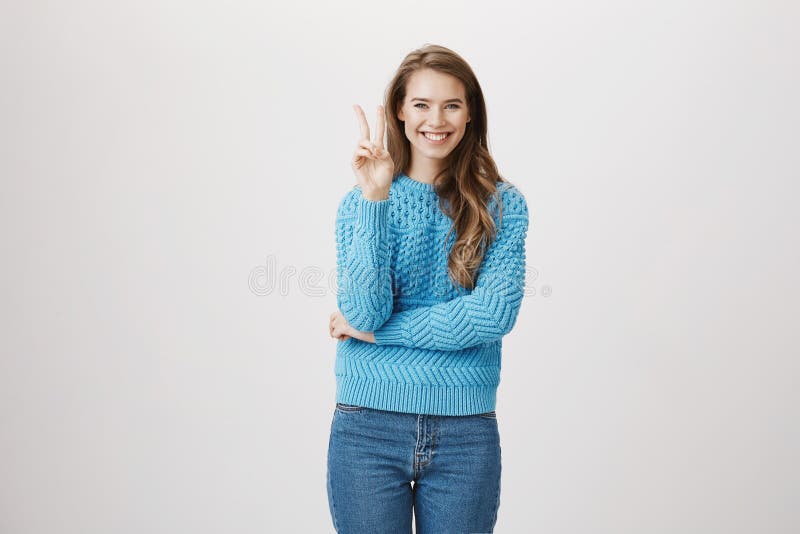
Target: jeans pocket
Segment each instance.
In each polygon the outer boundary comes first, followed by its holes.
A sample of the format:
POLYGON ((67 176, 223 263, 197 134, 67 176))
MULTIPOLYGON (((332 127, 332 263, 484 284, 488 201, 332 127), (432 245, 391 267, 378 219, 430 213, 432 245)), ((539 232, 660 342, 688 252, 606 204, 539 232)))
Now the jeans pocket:
POLYGON ((493 410, 491 411, 479 414, 478 415, 479 417, 491 419, 496 419, 496 412, 493 410))
POLYGON ((341 403, 337 402, 336 405, 336 410, 343 412, 357 412, 362 411, 365 407, 360 406, 341 403))

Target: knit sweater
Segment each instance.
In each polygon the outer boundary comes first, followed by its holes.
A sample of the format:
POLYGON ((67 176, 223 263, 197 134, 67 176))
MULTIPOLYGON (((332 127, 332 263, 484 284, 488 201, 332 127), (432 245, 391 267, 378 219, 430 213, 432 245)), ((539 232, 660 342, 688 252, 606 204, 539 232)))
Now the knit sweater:
POLYGON ((348 323, 357 330, 374 333, 375 344, 352 338, 337 342, 335 370, 337 402, 399 412, 439 415, 470 415, 494 410, 500 377, 502 337, 514 327, 523 296, 525 272, 525 240, 528 228, 528 210, 525 198, 517 188, 507 182, 497 183, 497 192, 487 202, 498 232, 485 253, 474 289, 453 285, 447 274, 448 257, 456 238, 451 219, 441 211, 434 187, 401 174, 392 181, 388 199, 377 201, 365 199, 359 185, 348 191, 339 204, 336 217, 337 271, 338 278, 337 305, 348 323), (498 198, 502 204, 502 218, 498 207, 498 198))

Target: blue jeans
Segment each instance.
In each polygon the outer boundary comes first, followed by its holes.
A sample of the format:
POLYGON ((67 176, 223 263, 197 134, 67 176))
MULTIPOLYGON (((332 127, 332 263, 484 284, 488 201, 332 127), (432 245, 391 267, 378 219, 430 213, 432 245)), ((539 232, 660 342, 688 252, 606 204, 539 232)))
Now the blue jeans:
POLYGON ((501 467, 501 453, 496 412, 465 416, 439 416, 386 411, 337 403, 333 416, 328 450, 327 485, 329 506, 335 530, 341 534, 365 534, 412 533, 412 507, 418 534, 489 533, 493 531, 499 506, 501 467))

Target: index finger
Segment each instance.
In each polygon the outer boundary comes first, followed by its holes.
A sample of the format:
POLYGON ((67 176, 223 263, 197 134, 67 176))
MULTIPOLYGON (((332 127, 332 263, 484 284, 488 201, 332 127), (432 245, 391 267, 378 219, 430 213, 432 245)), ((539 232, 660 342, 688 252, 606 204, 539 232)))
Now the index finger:
POLYGON ((369 141, 370 135, 368 123, 364 113, 360 106, 355 103, 353 106, 358 116, 361 133, 361 139, 369 141))
POLYGON ((385 125, 385 117, 384 108, 382 105, 378 105, 377 120, 376 126, 377 130, 377 136, 375 142, 380 148, 383 148, 384 133, 385 125))

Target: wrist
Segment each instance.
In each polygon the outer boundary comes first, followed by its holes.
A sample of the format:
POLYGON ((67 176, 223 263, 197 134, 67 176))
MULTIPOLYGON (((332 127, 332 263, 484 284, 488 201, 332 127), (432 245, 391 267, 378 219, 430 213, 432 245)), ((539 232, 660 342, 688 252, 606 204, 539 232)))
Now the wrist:
POLYGON ((367 342, 371 343, 375 343, 375 338, 373 332, 368 332, 356 330, 354 327, 350 326, 348 328, 347 334, 351 337, 367 342))
POLYGON ((377 202, 378 201, 387 200, 389 197, 389 189, 362 190, 362 194, 364 198, 368 200, 377 202))

